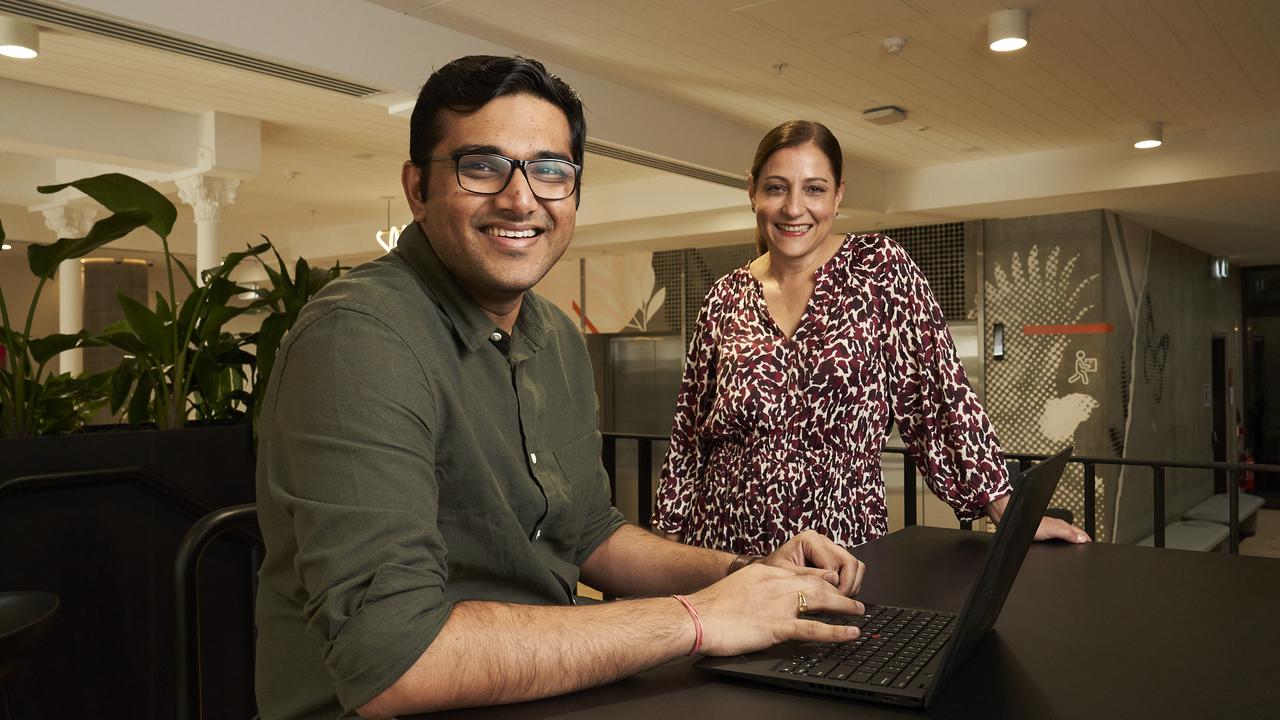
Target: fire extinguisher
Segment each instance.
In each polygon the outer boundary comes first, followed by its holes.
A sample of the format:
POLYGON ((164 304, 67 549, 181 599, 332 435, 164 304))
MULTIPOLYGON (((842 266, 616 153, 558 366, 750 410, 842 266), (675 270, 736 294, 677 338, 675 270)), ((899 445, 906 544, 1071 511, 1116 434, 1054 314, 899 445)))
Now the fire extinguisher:
MULTIPOLYGON (((1243 492, 1252 492, 1255 488, 1255 478, 1253 470, 1247 469, 1240 472, 1240 487, 1243 492)), ((1252 464, 1254 461, 1254 456, 1247 451, 1241 454, 1241 463, 1252 464)))

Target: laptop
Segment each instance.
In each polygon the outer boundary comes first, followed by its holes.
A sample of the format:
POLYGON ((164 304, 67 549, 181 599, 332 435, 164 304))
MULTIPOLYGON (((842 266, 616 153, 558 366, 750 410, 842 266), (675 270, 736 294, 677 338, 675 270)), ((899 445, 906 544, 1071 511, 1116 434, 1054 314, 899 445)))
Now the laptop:
POLYGON ((812 616, 828 622, 859 625, 862 632, 858 639, 844 643, 784 643, 762 651, 743 655, 700 659, 695 665, 715 673, 813 692, 908 707, 928 707, 994 625, 1070 456, 1071 446, 1022 473, 992 540, 981 571, 959 615, 945 611, 866 604, 865 616, 812 616))

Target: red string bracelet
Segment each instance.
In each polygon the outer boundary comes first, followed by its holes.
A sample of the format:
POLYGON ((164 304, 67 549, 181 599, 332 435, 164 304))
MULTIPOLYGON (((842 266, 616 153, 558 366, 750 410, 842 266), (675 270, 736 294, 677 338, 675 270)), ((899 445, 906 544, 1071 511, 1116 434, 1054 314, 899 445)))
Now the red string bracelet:
POLYGON ((703 628, 698 611, 696 609, 685 596, 678 594, 671 596, 680 602, 688 612, 693 621, 695 629, 695 641, 688 655, 692 656, 699 652, 703 641, 703 628))

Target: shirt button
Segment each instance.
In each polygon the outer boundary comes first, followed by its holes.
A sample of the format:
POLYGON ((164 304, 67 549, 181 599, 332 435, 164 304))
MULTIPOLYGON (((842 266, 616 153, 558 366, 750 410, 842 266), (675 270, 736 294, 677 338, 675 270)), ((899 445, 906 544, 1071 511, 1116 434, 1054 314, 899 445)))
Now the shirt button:
POLYGON ((490 341, 498 342, 503 339, 503 335, 499 332, 495 331, 489 337, 490 341))
POLYGON ((536 465, 537 461, 536 453, 531 453, 530 455, 531 463, 536 465))

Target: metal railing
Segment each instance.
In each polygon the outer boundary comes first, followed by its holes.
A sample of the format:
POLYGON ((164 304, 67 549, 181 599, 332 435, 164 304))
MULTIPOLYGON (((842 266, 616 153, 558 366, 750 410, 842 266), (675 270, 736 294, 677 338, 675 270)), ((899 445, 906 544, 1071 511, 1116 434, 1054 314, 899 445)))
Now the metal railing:
MULTIPOLYGON (((1165 548, 1165 513, 1166 471, 1172 469, 1224 471, 1237 477, 1244 472, 1280 473, 1280 465, 1251 463, 1193 462, 1072 456, 1068 462, 1083 466, 1083 528, 1091 537, 1095 537, 1097 523, 1096 490, 1097 470, 1101 466, 1120 466, 1150 468, 1152 475, 1153 527, 1153 543, 1155 547, 1165 548)), ((616 504, 617 480, 617 449, 619 441, 635 442, 637 446, 636 480, 637 512, 640 526, 648 527, 652 518, 653 470, 653 444, 670 442, 668 436, 603 432, 602 459, 610 480, 611 494, 616 504)), ((883 453, 903 456, 904 526, 917 525, 917 469, 908 448, 886 447, 883 453)), ((1227 482, 1228 508, 1228 551, 1232 554, 1239 554, 1240 530, 1239 506, 1240 494, 1238 482, 1227 482)), ((1016 462, 1022 470, 1050 456, 1041 454, 1007 453, 1005 459, 1016 462)), ((971 523, 962 522, 961 527, 969 530, 971 523)))

